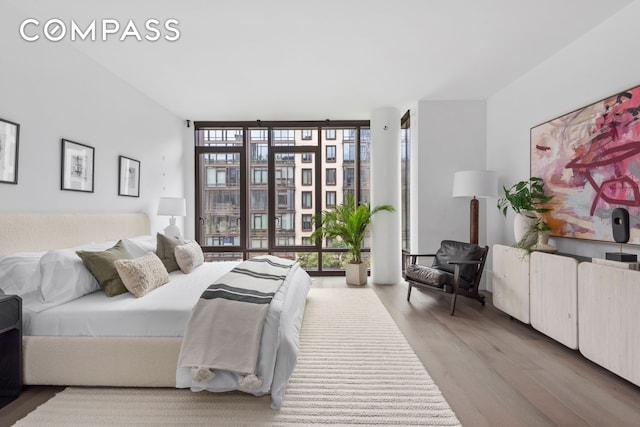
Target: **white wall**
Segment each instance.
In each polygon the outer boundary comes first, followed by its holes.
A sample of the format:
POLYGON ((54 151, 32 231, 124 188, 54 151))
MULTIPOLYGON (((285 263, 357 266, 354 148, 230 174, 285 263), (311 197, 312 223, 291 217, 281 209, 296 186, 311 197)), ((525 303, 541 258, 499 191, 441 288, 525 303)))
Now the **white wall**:
POLYGON ((168 222, 168 218, 155 216, 159 196, 183 196, 184 182, 183 165, 184 122, 96 64, 71 46, 71 42, 53 43, 45 39, 31 44, 19 38, 18 25, 26 17, 6 4, 0 7, 0 117, 20 124, 19 166, 18 185, 0 184, 0 212, 44 212, 48 211, 87 212, 145 212, 150 215, 152 231, 160 231, 168 222), (61 137, 95 147, 95 168, 94 193, 84 193, 60 190, 60 165, 61 137), (141 161, 140 198, 118 196, 118 158, 119 154, 141 161))
MULTIPOLYGON (((487 148, 488 168, 498 170, 499 183, 508 187, 530 175, 529 132, 531 127, 636 85, 640 83, 640 61, 638 57, 637 28, 637 18, 640 14, 640 1, 636 1, 599 26, 488 99, 487 104, 487 148)), ((556 238, 551 241, 563 252, 587 256, 604 257, 604 252, 617 250, 617 245, 563 238, 556 238)), ((513 212, 505 220, 496 209, 490 209, 487 224, 489 232, 489 243, 514 244, 512 228, 513 212)), ((625 247, 625 252, 638 253, 637 247, 625 247)))
MULTIPOLYGON (((442 240, 449 239, 469 242, 469 198, 452 198, 452 187, 454 171, 471 169, 486 169, 486 106, 485 101, 471 101, 420 101, 416 111, 412 111, 411 124, 412 149, 411 200, 412 205, 411 230, 411 251, 415 253, 433 253, 438 249, 442 240)), ((493 200, 480 199, 480 222, 479 243, 484 245, 487 240, 484 224, 487 203, 494 204, 493 200)))

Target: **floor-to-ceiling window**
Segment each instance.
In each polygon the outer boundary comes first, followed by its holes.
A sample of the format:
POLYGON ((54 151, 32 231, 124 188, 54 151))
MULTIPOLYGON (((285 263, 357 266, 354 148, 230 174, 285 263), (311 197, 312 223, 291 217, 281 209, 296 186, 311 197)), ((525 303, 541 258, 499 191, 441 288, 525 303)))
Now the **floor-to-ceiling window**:
POLYGON ((261 253, 270 253, 299 260, 308 271, 340 272, 346 261, 345 250, 339 241, 313 242, 309 237, 315 227, 311 219, 325 209, 329 209, 341 203, 346 193, 351 193, 360 201, 368 201, 370 176, 369 157, 371 141, 368 121, 313 122, 195 122, 196 163, 196 235, 209 260, 243 259, 261 253))
POLYGON ((411 131, 410 124, 410 111, 406 111, 401 120, 401 172, 401 219, 402 241, 402 250, 408 254, 410 251, 410 156, 411 131))

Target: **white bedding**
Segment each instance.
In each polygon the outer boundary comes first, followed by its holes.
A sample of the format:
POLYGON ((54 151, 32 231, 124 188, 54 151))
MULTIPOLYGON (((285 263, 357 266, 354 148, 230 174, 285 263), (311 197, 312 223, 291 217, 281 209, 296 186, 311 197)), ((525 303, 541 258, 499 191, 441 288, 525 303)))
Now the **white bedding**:
MULTIPOLYGON (((103 291, 98 291, 61 305, 38 312, 25 309, 23 315, 23 335, 46 336, 141 337, 178 337, 182 336, 193 306, 201 294, 216 278, 232 269, 238 262, 216 262, 203 264, 188 275, 178 271, 170 273, 170 283, 154 290, 141 298, 135 298, 130 292, 113 297, 107 297, 103 291)), ((31 306, 26 300, 24 306, 31 306)))
MULTIPOLYGON (((170 282, 138 299, 128 293, 108 298, 103 291, 98 291, 61 305, 41 311, 23 310, 23 335, 65 337, 182 337, 193 307, 203 291, 217 278, 235 267, 238 262, 213 262, 203 264, 187 275, 177 271, 170 274, 170 282)), ((279 408, 283 400, 287 382, 296 364, 299 345, 299 335, 307 294, 311 285, 311 278, 298 264, 271 301, 264 326, 256 374, 263 379, 263 385, 257 390, 243 389, 239 384, 237 375, 229 372, 217 372, 215 378, 209 383, 192 387, 190 368, 181 368, 176 370, 176 387, 195 390, 221 391, 240 390, 256 395, 272 394, 272 408, 279 408)))
POLYGON ((256 373, 263 381, 262 386, 256 389, 246 389, 239 384, 240 376, 233 373, 216 371, 216 376, 208 383, 193 383, 190 368, 178 368, 176 375, 176 388, 190 388, 194 391, 222 391, 239 390, 256 395, 272 394, 272 408, 279 408, 283 400, 287 382, 296 364, 299 347, 299 336, 306 299, 311 283, 311 278, 297 263, 271 301, 263 331, 256 373))

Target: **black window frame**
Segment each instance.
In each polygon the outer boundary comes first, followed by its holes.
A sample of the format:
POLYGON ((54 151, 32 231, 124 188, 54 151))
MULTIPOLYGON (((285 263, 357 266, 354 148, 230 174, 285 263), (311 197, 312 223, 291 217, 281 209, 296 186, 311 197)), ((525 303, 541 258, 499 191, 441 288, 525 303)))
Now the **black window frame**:
MULTIPOLYGON (((339 163, 337 145, 341 143, 342 129, 357 128, 356 138, 357 150, 355 154, 356 171, 356 187, 353 191, 357 200, 368 200, 361 197, 371 189, 360 189, 360 169, 358 165, 360 143, 364 135, 370 135, 370 121, 333 121, 323 120, 298 122, 223 121, 194 122, 196 193, 195 210, 196 239, 205 242, 224 239, 224 246, 203 246, 206 258, 212 260, 245 259, 258 253, 290 253, 301 252, 318 254, 317 267, 310 267, 309 274, 341 275, 345 273, 332 267, 323 266, 322 257, 324 253, 345 252, 344 248, 328 248, 321 242, 315 242, 310 246, 300 246, 300 234, 284 236, 275 236, 275 221, 273 215, 268 215, 269 236, 265 242, 264 236, 248 233, 249 222, 248 216, 243 216, 236 222, 229 219, 227 227, 242 229, 241 234, 227 238, 209 231, 210 210, 204 210, 203 202, 212 194, 199 183, 202 177, 203 165, 231 163, 235 159, 239 159, 242 179, 240 187, 241 211, 249 214, 250 191, 253 187, 251 171, 260 164, 273 168, 273 148, 291 145, 291 151, 280 151, 284 153, 295 153, 296 158, 276 160, 277 165, 290 162, 300 168, 300 162, 313 163, 313 181, 312 210, 306 212, 320 214, 323 204, 323 172, 329 163, 339 163), (229 132, 219 138, 227 141, 204 141, 202 135, 207 129, 212 130, 225 127, 229 132), (295 141, 290 141, 290 136, 273 141, 272 129, 295 129, 295 141), (297 129, 313 129, 313 143, 299 144, 301 134, 297 129), (262 243, 259 248, 252 246, 250 239, 260 239, 262 243), (330 157, 327 162, 325 149, 328 145, 330 157), (258 155, 259 160, 251 160, 251 153, 258 155), (208 160, 208 156, 218 156, 215 161, 208 160), (298 156, 306 151, 312 155, 298 156), (297 246, 279 246, 285 243, 297 246), (327 143, 327 130, 331 142, 327 143), (229 157, 225 163, 224 156, 229 157)), ((276 201, 274 201, 276 186, 269 185, 269 212, 275 212, 276 201)), ((335 197, 331 194, 329 206, 341 202, 337 191, 341 191, 336 169, 335 197)), ((301 217, 292 216, 285 226, 291 228, 301 217)), ((273 170, 269 169, 269 182, 275 178, 273 170)), ((300 196, 294 194, 288 205, 300 196)), ((285 189, 301 188, 297 185, 285 189)), ((286 179, 280 183, 287 184, 286 179)))

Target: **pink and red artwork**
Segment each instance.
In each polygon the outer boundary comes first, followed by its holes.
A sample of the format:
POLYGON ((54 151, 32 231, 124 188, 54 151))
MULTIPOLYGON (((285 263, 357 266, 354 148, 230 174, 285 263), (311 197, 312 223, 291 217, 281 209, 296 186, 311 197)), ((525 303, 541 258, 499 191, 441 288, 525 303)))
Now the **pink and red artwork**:
POLYGON ((554 196, 551 206, 552 211, 544 215, 551 227, 553 236, 568 237, 606 241, 613 241, 611 226, 611 212, 615 207, 627 208, 630 214, 631 236, 629 243, 640 244, 640 85, 600 101, 537 126, 531 129, 531 176, 543 178, 546 194, 554 196))

